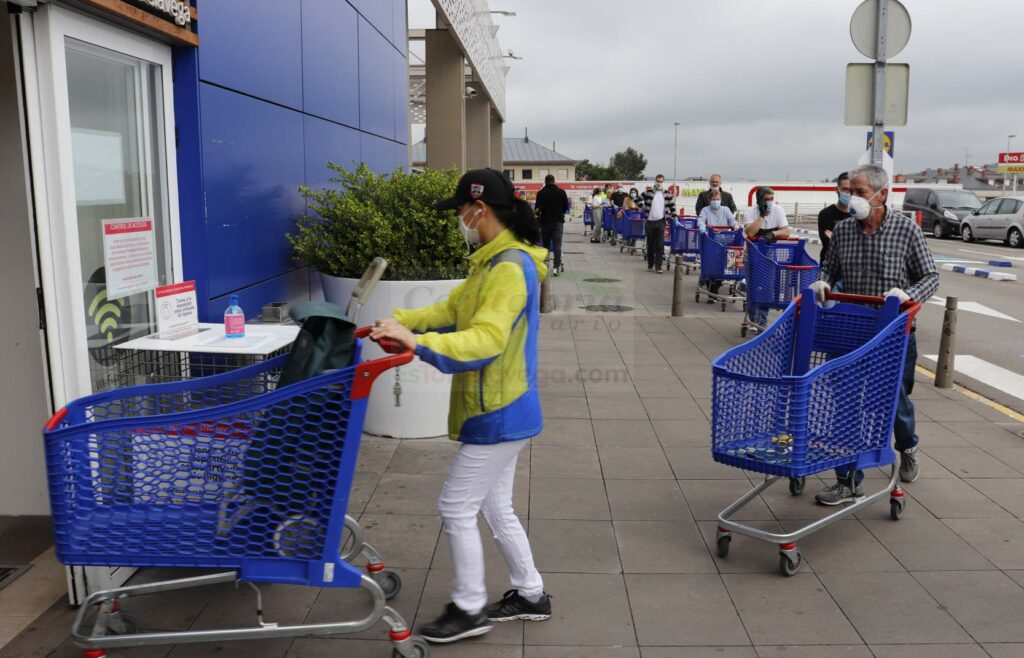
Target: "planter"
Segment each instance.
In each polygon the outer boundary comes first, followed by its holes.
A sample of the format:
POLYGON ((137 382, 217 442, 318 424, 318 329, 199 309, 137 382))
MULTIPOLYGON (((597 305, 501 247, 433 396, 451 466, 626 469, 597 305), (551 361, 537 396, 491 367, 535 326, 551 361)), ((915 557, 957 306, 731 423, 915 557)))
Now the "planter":
MULTIPOLYGON (((405 439, 443 436, 449 434, 447 425, 451 378, 417 359, 397 370, 389 370, 376 380, 368 406, 363 430, 369 434, 405 439), (401 383, 401 406, 396 407, 393 391, 397 373, 401 383)), ((358 324, 364 326, 379 318, 390 317, 395 308, 417 308, 441 301, 461 280, 437 280, 433 281, 381 281, 360 313, 358 324)), ((325 300, 345 308, 349 301, 357 280, 320 274, 325 300)), ((383 356, 383 351, 370 341, 364 341, 363 359, 371 359, 383 356)))

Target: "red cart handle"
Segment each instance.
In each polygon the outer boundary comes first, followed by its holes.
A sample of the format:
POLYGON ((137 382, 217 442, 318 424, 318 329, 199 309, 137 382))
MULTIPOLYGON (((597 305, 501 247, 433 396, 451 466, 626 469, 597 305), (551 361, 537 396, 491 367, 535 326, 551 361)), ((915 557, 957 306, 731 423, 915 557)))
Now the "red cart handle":
POLYGON ((55 413, 47 422, 44 427, 44 431, 51 431, 55 429, 67 415, 67 407, 63 407, 55 413))
POLYGON ((786 265, 785 268, 791 270, 810 270, 814 269, 814 266, 810 265, 786 265))
MULTIPOLYGON (((376 342, 389 356, 364 362, 356 366, 355 377, 352 388, 351 399, 358 399, 365 398, 369 396, 373 383, 377 377, 387 370, 410 363, 414 357, 414 352, 405 348, 402 344, 391 339, 383 339, 376 342)), ((368 338, 373 328, 368 326, 357 329, 354 335, 358 338, 368 338)))

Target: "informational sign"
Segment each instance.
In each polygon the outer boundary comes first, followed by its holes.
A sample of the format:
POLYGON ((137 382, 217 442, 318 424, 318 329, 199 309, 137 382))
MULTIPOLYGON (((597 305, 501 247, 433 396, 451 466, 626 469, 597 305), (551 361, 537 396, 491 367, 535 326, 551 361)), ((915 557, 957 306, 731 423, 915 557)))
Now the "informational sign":
MULTIPOLYGON (((868 63, 849 63, 846 70, 845 125, 852 126, 870 126, 874 124, 874 115, 875 65, 868 63)), ((910 65, 890 63, 886 67, 884 94, 884 124, 896 126, 906 125, 907 121, 910 65)))
POLYGON ((198 311, 194 280, 155 288, 156 299, 158 334, 160 339, 175 339, 195 334, 199 332, 198 311))
MULTIPOLYGON (((865 0, 855 11, 851 19, 850 28, 851 39, 858 50, 866 57, 875 59, 878 39, 879 19, 879 0, 865 0)), ((896 57, 908 43, 912 29, 912 23, 908 10, 897 0, 886 0, 885 5, 885 58, 896 57)))
MULTIPOLYGON (((890 157, 894 157, 894 131, 885 131, 883 146, 884 150, 890 157)), ((873 145, 873 133, 868 130, 867 135, 866 148, 870 150, 873 145)))
POLYGON ((158 285, 157 260, 154 232, 154 223, 152 219, 142 218, 140 219, 110 219, 102 221, 104 257, 107 299, 112 301, 141 292, 148 292, 158 285))
POLYGON ((1004 152, 999 154, 998 167, 998 173, 1024 174, 1024 152, 1004 152))

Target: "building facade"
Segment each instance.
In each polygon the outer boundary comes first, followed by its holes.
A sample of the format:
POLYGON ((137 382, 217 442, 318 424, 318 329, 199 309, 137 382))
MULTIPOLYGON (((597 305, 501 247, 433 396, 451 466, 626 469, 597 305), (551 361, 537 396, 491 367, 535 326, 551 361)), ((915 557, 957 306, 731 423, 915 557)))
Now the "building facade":
MULTIPOLYGON (((527 138, 507 138, 503 140, 503 170, 514 183, 542 182, 548 174, 555 175, 557 182, 566 182, 575 181, 575 160, 527 138)), ((427 162, 427 143, 422 141, 413 145, 412 158, 414 167, 423 168, 427 162)))

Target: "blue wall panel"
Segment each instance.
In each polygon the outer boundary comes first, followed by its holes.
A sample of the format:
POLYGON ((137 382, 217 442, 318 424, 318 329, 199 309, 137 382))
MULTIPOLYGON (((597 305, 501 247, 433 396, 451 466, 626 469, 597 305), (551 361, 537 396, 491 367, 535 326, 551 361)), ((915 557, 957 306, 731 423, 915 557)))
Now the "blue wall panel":
POLYGON ((351 169, 358 164, 361 158, 360 132, 349 128, 313 117, 306 116, 304 121, 305 165, 305 177, 306 185, 314 189, 328 186, 328 179, 336 173, 327 167, 327 162, 333 162, 351 169))
POLYGON ((302 210, 302 201, 296 188, 304 181, 303 127, 300 113, 204 84, 200 88, 208 252, 208 273, 211 298, 272 278, 294 268, 285 236, 302 210))
POLYGON ((297 109, 302 108, 302 45, 301 4, 292 0, 214 0, 201 3, 200 76, 204 80, 297 109))
POLYGON ((393 58, 394 76, 394 140, 403 143, 407 143, 409 139, 408 108, 409 104, 408 66, 406 58, 400 54, 395 53, 393 58))
POLYGON ((361 158, 370 169, 380 174, 391 173, 397 167, 395 142, 364 133, 361 133, 361 158))
POLYGON ((400 52, 404 53, 408 51, 408 31, 407 8, 407 0, 393 0, 393 35, 392 42, 400 52))
POLYGON ((355 127, 359 126, 358 41, 357 13, 348 3, 337 0, 302 0, 303 111, 355 127))
POLYGON ((394 42, 394 21, 392 1, 386 0, 350 0, 351 3, 373 26, 379 32, 390 42, 394 42))
MULTIPOLYGON (((237 291, 239 301, 247 319, 255 318, 261 313, 263 305, 272 301, 285 301, 292 304, 309 299, 309 283, 308 268, 302 267, 267 281, 263 281, 237 291)), ((201 321, 212 322, 219 322, 223 320, 223 314, 230 298, 222 296, 205 302, 199 300, 201 321)))
POLYGON ((394 120, 394 97, 395 93, 394 78, 394 58, 396 53, 392 46, 372 27, 365 20, 359 19, 359 79, 360 125, 361 130, 391 139, 395 137, 394 120))

